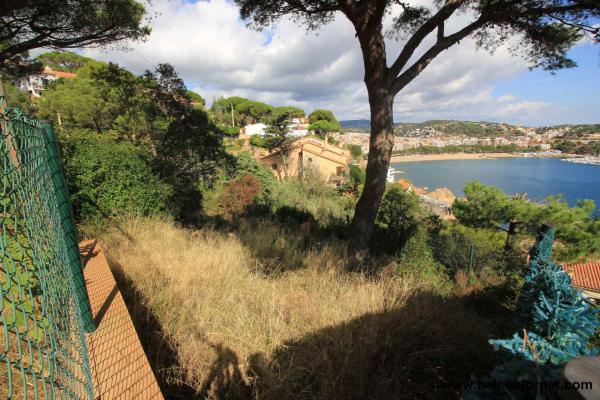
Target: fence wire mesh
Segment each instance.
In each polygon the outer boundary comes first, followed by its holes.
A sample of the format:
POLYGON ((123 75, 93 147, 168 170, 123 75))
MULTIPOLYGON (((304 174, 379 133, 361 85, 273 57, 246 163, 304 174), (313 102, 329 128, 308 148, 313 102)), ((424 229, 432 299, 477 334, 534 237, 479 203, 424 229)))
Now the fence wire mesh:
MULTIPOLYGON (((65 185, 58 144, 51 126, 43 124, 16 109, 0 107, 0 175, 1 179, 0 206, 0 256, 2 263, 0 273, 0 326, 3 342, 0 346, 0 398, 17 399, 41 398, 48 399, 93 399, 93 393, 89 362, 84 333, 93 329, 77 245, 77 237, 65 185)), ((0 105, 4 104, 4 98, 0 95, 0 105)))

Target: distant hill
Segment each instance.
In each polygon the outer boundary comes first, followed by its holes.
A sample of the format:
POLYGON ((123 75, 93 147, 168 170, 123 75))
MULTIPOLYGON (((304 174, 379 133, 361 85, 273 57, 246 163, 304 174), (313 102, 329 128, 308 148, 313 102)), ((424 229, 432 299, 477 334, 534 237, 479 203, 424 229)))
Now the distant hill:
POLYGON ((346 120, 340 121, 340 124, 343 129, 357 129, 359 130, 370 129, 370 120, 364 119, 360 119, 356 120, 346 120))
MULTIPOLYGON (((551 131, 559 131, 562 137, 568 138, 577 137, 581 137, 595 133, 600 135, 600 124, 559 125, 536 128, 529 127, 504 123, 480 121, 436 120, 430 120, 425 122, 415 123, 407 123, 399 122, 394 125, 396 135, 409 136, 463 135, 470 137, 521 136, 531 133, 535 133, 542 134, 551 131)), ((346 130, 369 131, 370 127, 370 121, 365 119, 351 120, 340 121, 342 128, 346 130)))

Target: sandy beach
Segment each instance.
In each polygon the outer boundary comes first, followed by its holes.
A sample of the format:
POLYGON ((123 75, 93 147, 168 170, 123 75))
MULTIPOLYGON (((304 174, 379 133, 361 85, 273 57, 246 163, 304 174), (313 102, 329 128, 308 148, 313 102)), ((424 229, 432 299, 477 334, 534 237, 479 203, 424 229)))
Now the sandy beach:
POLYGON ((499 158, 522 157, 522 155, 517 153, 446 153, 444 154, 439 154, 423 155, 419 154, 407 155, 395 155, 391 157, 391 163, 406 162, 433 161, 446 160, 457 160, 480 159, 495 159, 499 158))

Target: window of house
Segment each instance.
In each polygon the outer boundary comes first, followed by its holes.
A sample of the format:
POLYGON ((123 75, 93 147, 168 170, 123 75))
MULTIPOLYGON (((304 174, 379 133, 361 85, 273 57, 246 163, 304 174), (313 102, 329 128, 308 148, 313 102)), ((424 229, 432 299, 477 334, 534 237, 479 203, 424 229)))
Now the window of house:
POLYGON ((308 160, 308 162, 312 162, 313 160, 313 159, 309 157, 308 160))
POLYGON ((339 166, 337 167, 336 168, 336 175, 338 176, 342 175, 342 174, 344 170, 344 168, 340 166, 339 166))
POLYGON ((276 164, 272 164, 272 168, 273 170, 277 170, 278 169, 278 165, 276 164))

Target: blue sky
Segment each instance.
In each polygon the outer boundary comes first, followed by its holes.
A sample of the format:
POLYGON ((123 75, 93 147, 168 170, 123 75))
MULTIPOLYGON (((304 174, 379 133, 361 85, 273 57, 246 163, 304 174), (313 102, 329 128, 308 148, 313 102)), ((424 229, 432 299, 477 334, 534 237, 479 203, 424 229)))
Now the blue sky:
POLYGON ((494 94, 500 96, 510 93, 524 100, 548 102, 555 105, 559 108, 570 111, 571 116, 561 115, 557 118, 548 115, 541 123, 547 122, 552 123, 572 122, 589 123, 600 123, 600 47, 587 44, 577 47, 569 52, 570 57, 577 62, 578 67, 571 69, 556 71, 554 75, 542 70, 524 71, 518 76, 510 79, 500 79, 495 82, 494 94))
MULTIPOLYGON (((282 21, 266 33, 250 30, 240 19, 238 9, 231 0, 153 0, 151 8, 158 15, 152 21, 152 34, 146 42, 130 44, 133 51, 86 49, 85 54, 98 59, 116 62, 137 73, 163 62, 172 63, 190 88, 206 98, 209 105, 216 96, 241 96, 277 105, 294 105, 302 108, 308 113, 317 108, 332 109, 339 119, 369 119, 367 95, 363 80, 362 56, 352 25, 341 15, 316 34, 307 32, 292 21, 282 21)), ((511 56, 507 48, 501 47, 492 55, 476 47, 474 40, 468 39, 443 53, 415 80, 396 97, 394 112, 396 121, 417 122, 433 119, 486 120, 535 126, 568 123, 600 123, 600 46, 581 45, 570 52, 580 67, 570 70, 558 71, 555 75, 539 70, 529 71, 523 59, 511 56)), ((389 57, 397 55, 403 43, 387 42, 389 57)), ((448 29, 459 27, 470 17, 463 14, 450 23, 448 29)), ((413 0, 427 3, 433 0, 413 0)))

